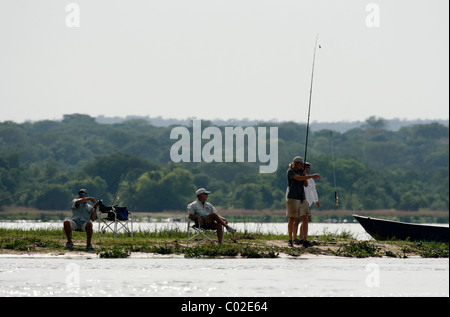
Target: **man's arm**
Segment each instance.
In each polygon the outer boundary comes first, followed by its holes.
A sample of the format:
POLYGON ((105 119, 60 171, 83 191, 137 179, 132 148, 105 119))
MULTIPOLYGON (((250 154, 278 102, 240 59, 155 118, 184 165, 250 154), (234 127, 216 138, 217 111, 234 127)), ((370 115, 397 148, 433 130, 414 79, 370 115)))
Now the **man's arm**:
POLYGON ((95 221, 97 217, 96 209, 100 201, 96 201, 94 197, 84 197, 78 199, 74 201, 75 206, 80 204, 85 203, 89 201, 94 203, 94 205, 92 209, 90 210, 91 214, 90 219, 93 221, 95 221))
MULTIPOLYGON (((320 178, 320 174, 303 175, 299 175, 297 174, 293 176, 293 180, 294 179, 298 181, 304 181, 310 179, 315 179, 320 178)), ((308 185, 304 186, 307 187, 307 186, 308 185)))
POLYGON ((223 222, 228 225, 228 221, 223 217, 219 215, 218 215, 223 222))
MULTIPOLYGON (((96 210, 99 204, 100 204, 100 200, 96 202, 95 203, 92 209, 91 213, 91 217, 90 217, 92 221, 95 221, 97 217, 97 213, 96 210)), ((95 199, 94 200, 95 202, 95 199)))
POLYGON ((96 201, 95 198, 91 197, 82 197, 84 198, 80 198, 75 201, 75 205, 77 205, 88 202, 89 201, 93 202, 95 205, 96 201))
POLYGON ((197 221, 195 220, 200 221, 202 218, 201 217, 193 214, 189 213, 189 218, 192 220, 197 221))
POLYGON ((189 219, 194 220, 192 221, 197 221, 199 224, 200 227, 203 223, 202 218, 199 216, 195 215, 195 211, 192 205, 193 204, 189 204, 187 208, 188 209, 189 219))
POLYGON ((196 215, 190 214, 189 212, 189 218, 194 221, 197 221, 199 226, 202 226, 203 225, 203 221, 201 217, 196 215))

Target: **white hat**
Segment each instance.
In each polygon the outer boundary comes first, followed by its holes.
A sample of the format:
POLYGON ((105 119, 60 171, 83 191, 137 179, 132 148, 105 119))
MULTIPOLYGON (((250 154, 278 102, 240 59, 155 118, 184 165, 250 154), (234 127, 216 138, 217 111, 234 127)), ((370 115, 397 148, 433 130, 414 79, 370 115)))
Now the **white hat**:
POLYGON ((204 188, 201 188, 197 190, 196 193, 197 196, 201 194, 209 194, 211 193, 204 188))

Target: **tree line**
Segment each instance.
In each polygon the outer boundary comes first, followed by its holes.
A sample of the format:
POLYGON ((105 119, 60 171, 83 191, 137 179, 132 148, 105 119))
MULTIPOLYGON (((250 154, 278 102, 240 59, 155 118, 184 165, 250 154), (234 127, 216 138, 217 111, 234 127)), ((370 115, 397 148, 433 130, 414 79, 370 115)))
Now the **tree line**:
MULTIPOLYGON (((204 187, 214 192, 209 199, 216 207, 228 209, 283 209, 285 205, 286 171, 293 157, 304 154, 306 125, 292 122, 258 123, 260 127, 278 126, 278 168, 275 173, 263 174, 258 173, 258 164, 245 162, 173 163, 168 155, 174 142, 169 136, 173 127, 155 127, 145 120, 135 119, 113 124, 101 124, 87 114, 65 115, 61 121, 46 120, 35 122, 15 123, 10 121, 0 122, 0 206, 24 206, 47 210, 66 210, 79 188, 86 188, 91 196, 104 199, 105 204, 126 205, 131 211, 146 211, 184 210, 187 204, 195 199, 195 188, 204 187)), ((342 133, 325 129, 309 133, 307 160, 312 164, 312 171, 322 176, 316 183, 322 209, 372 210, 379 209, 402 210, 449 210, 449 127, 438 123, 420 124, 403 127, 396 131, 386 130, 386 120, 371 116, 361 126, 342 133), (335 203, 335 190, 339 197, 339 207, 335 203)), ((211 122, 202 121, 203 127, 212 126, 211 122)))

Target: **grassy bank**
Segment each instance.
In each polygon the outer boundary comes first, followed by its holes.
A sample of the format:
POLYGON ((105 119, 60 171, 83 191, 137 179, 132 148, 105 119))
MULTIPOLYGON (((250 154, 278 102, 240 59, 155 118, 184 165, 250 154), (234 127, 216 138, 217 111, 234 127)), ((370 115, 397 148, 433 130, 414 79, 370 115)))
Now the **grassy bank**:
MULTIPOLYGON (((287 247, 287 235, 257 234, 245 232, 238 232, 233 236, 229 234, 225 235, 226 244, 208 243, 199 244, 195 243, 186 244, 186 233, 176 230, 162 230, 157 231, 136 232, 133 238, 120 234, 117 239, 108 233, 99 237, 97 233, 94 233, 93 242, 96 252, 90 253, 103 258, 120 258, 135 255, 145 255, 152 256, 164 255, 183 256, 188 258, 232 257, 253 258, 297 257, 302 256, 374 257, 392 257, 403 258, 417 256, 426 258, 449 257, 449 244, 431 243, 420 243, 404 241, 357 241, 349 233, 335 234, 327 234, 315 237, 319 244, 306 248, 302 246, 287 247)), ((0 254, 49 254, 57 256, 76 254, 85 254, 86 233, 78 232, 73 233, 74 250, 65 250, 66 240, 62 230, 36 230, 0 229, 0 254)))

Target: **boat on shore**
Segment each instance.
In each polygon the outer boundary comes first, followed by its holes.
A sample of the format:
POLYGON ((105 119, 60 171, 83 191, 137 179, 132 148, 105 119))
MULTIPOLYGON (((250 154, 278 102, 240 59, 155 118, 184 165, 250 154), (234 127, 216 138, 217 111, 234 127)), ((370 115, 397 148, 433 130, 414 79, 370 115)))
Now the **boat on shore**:
POLYGON ((422 241, 449 242, 449 227, 401 222, 356 215, 352 215, 373 238, 377 240, 389 240, 394 239, 416 241, 422 241))

